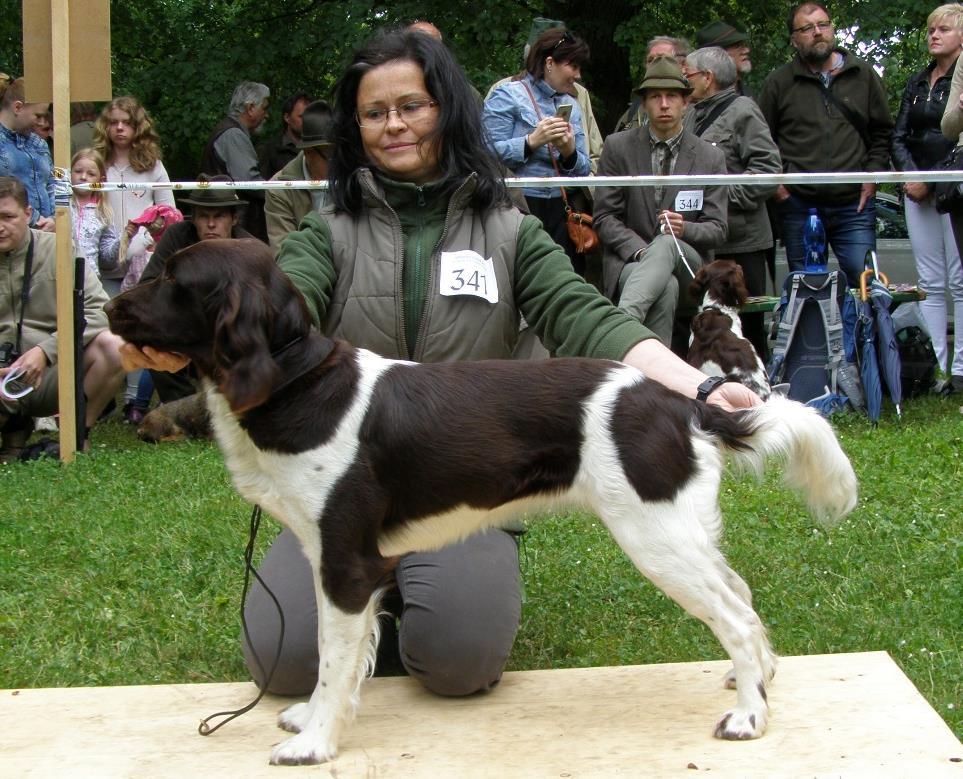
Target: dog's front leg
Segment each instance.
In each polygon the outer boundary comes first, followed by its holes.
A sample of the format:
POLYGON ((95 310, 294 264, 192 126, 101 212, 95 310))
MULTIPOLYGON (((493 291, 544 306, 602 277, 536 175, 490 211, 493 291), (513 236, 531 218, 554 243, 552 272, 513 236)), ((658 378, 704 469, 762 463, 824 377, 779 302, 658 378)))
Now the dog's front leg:
POLYGON ((362 613, 353 614, 340 610, 320 590, 318 594, 319 638, 319 675, 317 685, 308 702, 295 704, 281 713, 278 724, 284 729, 298 732, 295 736, 276 746, 271 755, 271 763, 292 765, 324 763, 336 755, 342 729, 351 719, 358 704, 361 681, 373 668, 373 646, 376 647, 376 612, 378 593, 373 595, 362 613))

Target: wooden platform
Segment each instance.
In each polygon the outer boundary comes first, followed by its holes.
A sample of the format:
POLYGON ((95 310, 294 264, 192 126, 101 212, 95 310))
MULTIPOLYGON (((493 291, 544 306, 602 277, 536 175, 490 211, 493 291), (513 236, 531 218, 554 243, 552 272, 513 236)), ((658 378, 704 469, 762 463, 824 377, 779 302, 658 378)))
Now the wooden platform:
POLYGON ((752 742, 721 742, 710 736, 713 723, 734 700, 734 693, 720 688, 727 662, 714 662, 508 673, 495 691, 468 699, 442 699, 427 693, 409 678, 373 679, 365 684, 360 717, 346 735, 337 761, 318 767, 272 767, 267 764, 270 747, 286 735, 274 726, 275 715, 289 701, 267 698, 255 709, 207 738, 196 735, 197 721, 213 712, 245 705, 255 692, 252 684, 171 685, 139 687, 43 689, 0 692, 0 777, 224 777, 285 776, 362 777, 468 777, 833 776, 963 777, 963 746, 886 653, 869 653, 783 658, 770 693, 773 715, 767 736, 752 742))

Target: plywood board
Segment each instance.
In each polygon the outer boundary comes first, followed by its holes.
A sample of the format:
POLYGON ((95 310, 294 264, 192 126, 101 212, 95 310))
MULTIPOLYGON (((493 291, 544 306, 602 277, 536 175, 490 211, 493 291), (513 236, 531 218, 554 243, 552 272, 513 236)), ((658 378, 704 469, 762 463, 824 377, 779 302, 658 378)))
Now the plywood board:
POLYGON ((508 673, 493 692, 464 699, 443 699, 426 692, 410 678, 372 679, 365 683, 359 717, 345 735, 337 760, 320 767, 273 767, 266 764, 271 746, 287 736, 274 726, 275 714, 291 701, 267 697, 257 708, 205 739, 195 732, 200 719, 214 712, 244 706, 255 694, 252 684, 222 684, 0 691, 0 775, 14 777, 294 777, 306 774, 325 777, 470 777, 833 776, 914 776, 963 778, 963 746, 886 653, 869 653, 783 658, 770 693, 772 716, 768 734, 755 742, 722 742, 711 737, 712 724, 734 699, 734 693, 720 687, 728 662, 712 662, 508 673))

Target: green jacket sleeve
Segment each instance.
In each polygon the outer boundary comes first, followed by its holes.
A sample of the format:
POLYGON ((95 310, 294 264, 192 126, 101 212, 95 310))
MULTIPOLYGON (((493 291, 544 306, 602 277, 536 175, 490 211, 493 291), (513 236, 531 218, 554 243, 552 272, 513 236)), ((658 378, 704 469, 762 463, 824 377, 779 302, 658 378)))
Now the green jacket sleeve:
POLYGON ((567 256, 543 229, 538 219, 528 215, 521 223, 518 234, 515 287, 516 302, 526 321, 539 337, 546 348, 555 356, 585 356, 619 360, 638 342, 656 336, 637 321, 615 307, 592 286, 575 273, 567 256))
POLYGON ((301 229, 291 233, 283 239, 277 259, 278 263, 304 297, 315 326, 322 330, 328 306, 337 280, 337 271, 333 263, 332 242, 330 228, 320 214, 311 211, 301 222, 301 229))

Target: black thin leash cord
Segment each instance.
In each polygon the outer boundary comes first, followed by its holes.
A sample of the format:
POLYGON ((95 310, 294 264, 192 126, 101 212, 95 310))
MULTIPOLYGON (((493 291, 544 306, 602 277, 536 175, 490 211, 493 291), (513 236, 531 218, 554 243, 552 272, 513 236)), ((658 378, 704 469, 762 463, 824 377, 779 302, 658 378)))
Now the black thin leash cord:
POLYGON ((243 633, 259 670, 264 681, 255 699, 250 703, 239 709, 214 713, 203 719, 198 727, 198 733, 203 736, 208 736, 230 721, 253 709, 266 694, 280 659, 283 644, 285 625, 283 610, 277 598, 264 581, 252 564, 256 537, 260 525, 261 511, 259 506, 255 505, 250 519, 249 541, 244 553, 245 569, 241 598, 240 611, 243 633), (280 629, 275 656, 269 672, 265 675, 264 667, 251 639, 245 616, 245 605, 251 573, 255 577, 270 597, 276 607, 280 621, 280 629), (227 717, 212 727, 207 723, 217 717, 227 717))

